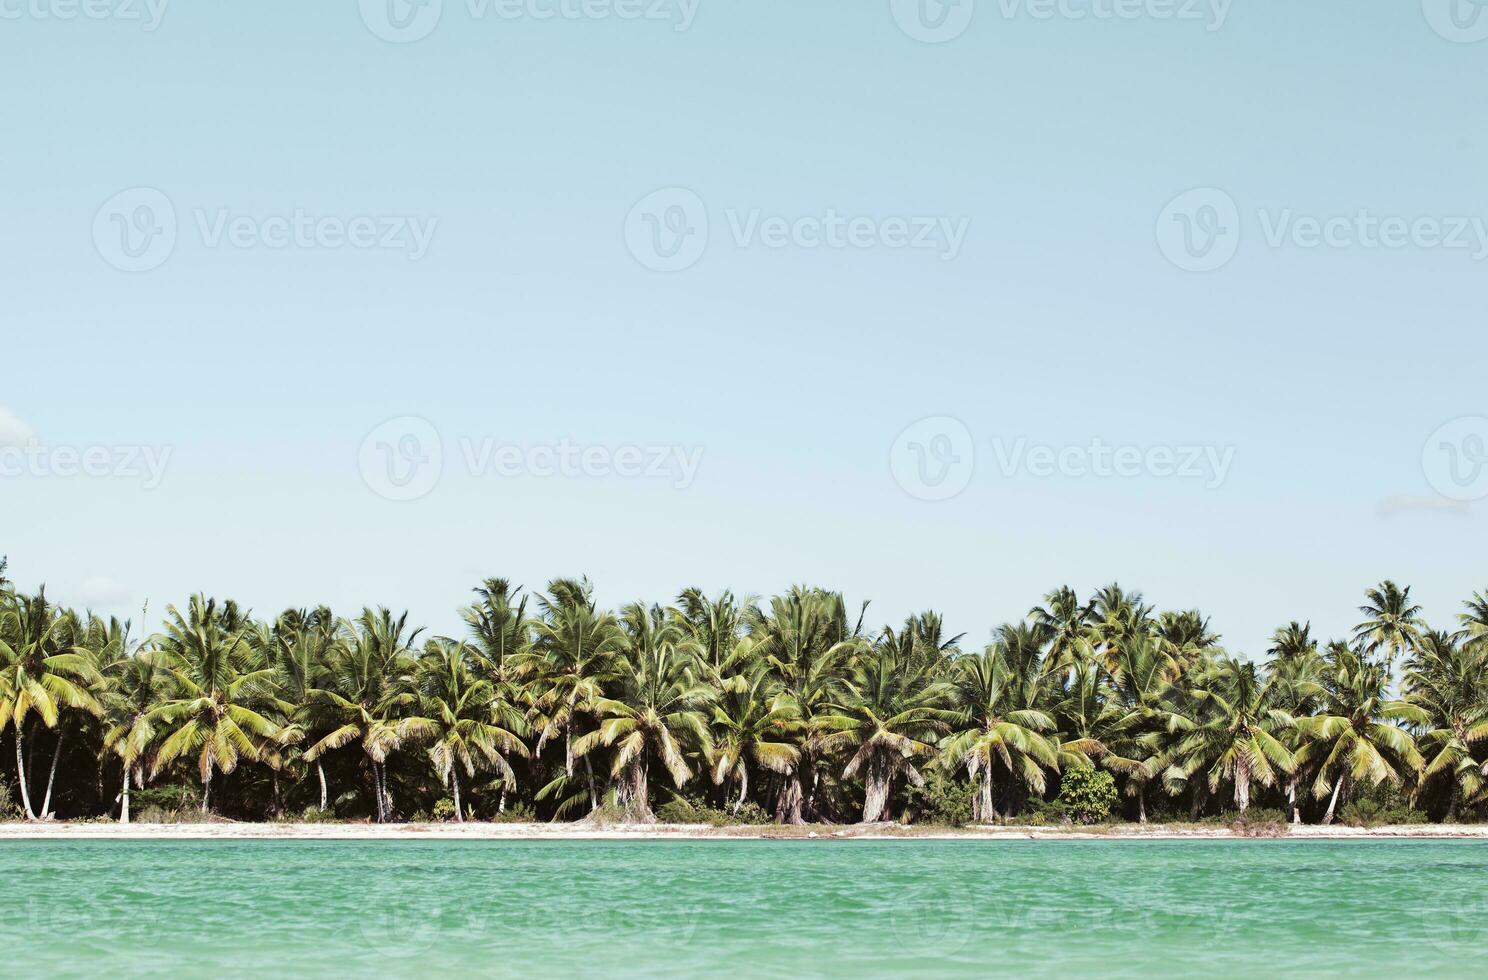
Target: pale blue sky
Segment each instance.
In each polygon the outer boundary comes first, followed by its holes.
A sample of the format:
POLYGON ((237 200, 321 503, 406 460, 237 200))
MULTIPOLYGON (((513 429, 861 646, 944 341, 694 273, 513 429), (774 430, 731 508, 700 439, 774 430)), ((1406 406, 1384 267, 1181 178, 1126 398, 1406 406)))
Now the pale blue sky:
POLYGON ((916 42, 899 29, 887 0, 700 0, 693 22, 473 17, 466 0, 447 0, 436 29, 417 43, 387 44, 366 28, 356 2, 172 3, 154 32, 129 21, 37 18, 28 0, 0 23, 0 405, 50 446, 169 446, 164 482, 35 474, 0 477, 0 545, 20 582, 126 615, 148 597, 153 614, 197 589, 236 597, 265 615, 291 604, 394 604, 442 631, 479 577, 500 574, 535 588, 554 575, 590 574, 604 602, 669 598, 685 585, 767 594, 804 580, 872 600, 875 623, 934 605, 975 642, 1064 582, 1085 592, 1115 578, 1164 607, 1202 607, 1233 649, 1257 655, 1275 625, 1309 617, 1324 635, 1352 627, 1364 588, 1387 576, 1413 584, 1431 619, 1446 624, 1473 590, 1483 588, 1484 504, 1446 509, 1422 472, 1422 444, 1444 421, 1486 414, 1481 291, 1488 265, 1462 250, 1268 247, 1258 214, 1488 217, 1488 42, 1452 44, 1433 30, 1419 3, 1233 1, 1220 30, 1204 20, 1037 20, 1015 0, 979 0, 968 30, 946 44, 916 42), (674 445, 704 450, 695 480, 470 476, 460 459, 461 437, 527 445, 674 445), (1233 466, 1216 490, 1190 479, 1003 476, 992 442, 1233 447, 1233 466), (727 214, 935 217, 970 223, 953 262, 926 250, 739 247, 727 214), (424 258, 381 249, 206 247, 197 214, 417 217, 438 222, 424 258), (383 500, 362 481, 357 453, 370 430, 401 415, 428 418, 446 441, 444 479, 413 503, 383 500), (670 275, 648 270, 626 250, 626 214, 648 193, 683 186, 705 201, 712 233, 701 262, 670 275), (905 493, 889 468, 896 435, 927 415, 959 418, 975 440, 976 470, 964 492, 936 503, 905 493), (1214 273, 1183 272, 1156 245, 1157 217, 1177 194, 1222 187, 1241 213, 1239 254, 1214 273), (153 271, 123 273, 102 258, 90 228, 106 200, 137 186, 163 191, 179 219, 175 250, 153 271), (1430 503, 1382 515, 1392 494, 1430 503))

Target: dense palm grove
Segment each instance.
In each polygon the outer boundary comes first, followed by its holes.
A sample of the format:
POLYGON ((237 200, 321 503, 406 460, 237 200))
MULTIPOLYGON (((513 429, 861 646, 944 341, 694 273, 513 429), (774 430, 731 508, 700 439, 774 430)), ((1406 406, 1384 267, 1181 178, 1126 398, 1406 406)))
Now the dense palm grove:
POLYGON ((1228 655, 1200 612, 1159 612, 1114 584, 1083 601, 1067 587, 1048 594, 1023 622, 999 626, 983 651, 967 651, 930 611, 876 631, 835 592, 800 587, 764 602, 686 589, 671 606, 632 604, 614 613, 596 606, 588 581, 556 580, 532 596, 498 578, 477 587, 462 637, 429 637, 385 608, 340 618, 325 608, 286 611, 270 621, 202 595, 168 611, 159 633, 135 638, 129 624, 61 608, 6 581, 0 564, 0 738, 7 786, 0 805, 22 819, 130 818, 131 795, 240 819, 334 818, 394 821, 441 813, 449 819, 653 819, 657 809, 679 805, 788 823, 933 819, 963 804, 971 821, 993 822, 1040 810, 1072 770, 1110 773, 1128 820, 1183 819, 1246 810, 1257 800, 1296 821, 1333 822, 1350 800, 1388 796, 1410 812, 1440 821, 1474 818, 1488 793, 1488 595, 1475 594, 1449 632, 1428 628, 1406 589, 1387 582, 1369 591, 1353 636, 1322 644, 1296 621, 1277 631, 1263 664, 1228 655))

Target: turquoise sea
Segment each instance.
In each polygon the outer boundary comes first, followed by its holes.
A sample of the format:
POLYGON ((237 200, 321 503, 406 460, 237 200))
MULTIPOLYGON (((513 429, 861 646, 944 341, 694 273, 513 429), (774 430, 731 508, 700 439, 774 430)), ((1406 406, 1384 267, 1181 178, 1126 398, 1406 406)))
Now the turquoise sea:
POLYGON ((7 842, 0 845, 0 940, 6 975, 491 976, 1018 976, 1482 976, 1488 943, 1488 843, 1449 841, 974 842, 907 841, 427 842, 155 841, 7 842))

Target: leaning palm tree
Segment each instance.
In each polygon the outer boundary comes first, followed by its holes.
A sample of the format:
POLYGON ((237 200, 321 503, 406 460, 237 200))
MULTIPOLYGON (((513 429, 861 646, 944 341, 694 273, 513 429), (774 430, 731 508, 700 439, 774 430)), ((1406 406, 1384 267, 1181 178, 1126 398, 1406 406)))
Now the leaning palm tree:
POLYGON ((917 761, 935 759, 938 743, 960 716, 949 707, 949 689, 926 672, 911 670, 892 649, 878 648, 858 658, 835 701, 823 705, 827 713, 814 720, 826 734, 822 741, 823 749, 841 751, 849 757, 841 776, 848 779, 861 774, 866 787, 861 822, 872 823, 883 819, 896 778, 902 775, 914 785, 924 785, 917 761))
POLYGON ((1418 740, 1428 754, 1422 776, 1422 784, 1445 777, 1450 785, 1446 820, 1455 821, 1460 805, 1477 803, 1484 791, 1484 763, 1473 754, 1488 740, 1488 648, 1464 645, 1440 631, 1425 634, 1407 665, 1404 683, 1405 700, 1426 714, 1426 730, 1418 740))
MULTIPOLYGON (((1005 648, 995 644, 980 655, 956 660, 950 681, 951 701, 955 706, 953 732, 941 745, 941 762, 949 771, 964 767, 979 789, 973 799, 973 820, 989 824, 999 820, 993 774, 999 767, 1034 794, 1046 792, 1046 770, 1059 770, 1060 745, 1052 735, 1056 726, 1053 717, 1038 709, 1024 680, 1008 661, 1005 648)), ((1095 744, 1082 746, 1094 753, 1100 750, 1095 744)), ((1081 751, 1081 746, 1072 746, 1072 751, 1081 751)))
POLYGON ((1383 650, 1385 654, 1383 663, 1387 673, 1391 671, 1401 654, 1413 650, 1419 644, 1423 627, 1421 619, 1421 607, 1411 602, 1410 587, 1401 588, 1392 581, 1387 580, 1366 592, 1367 603, 1358 609, 1367 618, 1355 627, 1355 642, 1364 654, 1374 655, 1383 650))
POLYGON ((1092 633, 1090 627, 1091 610, 1088 606, 1082 605, 1073 589, 1063 586, 1044 597, 1045 605, 1033 607, 1028 617, 1047 639, 1048 670, 1052 673, 1072 670, 1078 663, 1091 655, 1092 633))
POLYGON ((687 750, 695 746, 705 758, 711 746, 706 711, 715 693, 696 677, 697 652, 674 621, 669 621, 661 609, 633 604, 623 610, 626 649, 619 662, 613 695, 598 698, 593 706, 600 719, 598 728, 579 739, 574 746, 574 754, 585 757, 601 747, 612 750, 610 772, 618 803, 629 821, 655 822, 649 800, 649 775, 652 758, 660 762, 678 788, 688 783, 693 773, 686 760, 687 750))
POLYGON ((1251 785, 1273 786, 1280 774, 1291 773, 1296 767, 1295 755, 1278 737, 1296 724, 1294 718, 1276 705, 1275 692, 1254 663, 1225 657, 1194 679, 1196 687, 1179 698, 1180 709, 1172 713, 1170 723, 1180 737, 1173 751, 1174 761, 1163 774, 1170 791, 1180 791, 1196 773, 1207 770, 1208 791, 1215 794, 1222 782, 1232 783, 1235 803, 1243 816, 1249 807, 1251 785))
POLYGON ((506 756, 513 754, 526 758, 529 753, 521 738, 525 725, 522 712, 501 696, 496 683, 479 675, 492 669, 490 664, 480 665, 466 644, 443 638, 431 642, 417 666, 414 677, 419 715, 401 720, 401 726, 407 737, 429 743, 428 752, 437 774, 452 792, 456 821, 464 822, 461 792, 460 769, 473 779, 480 771, 495 770, 507 786, 515 784, 515 775, 506 756))
POLYGON ((1333 643, 1325 657, 1318 714, 1298 721, 1302 731, 1314 744, 1311 754, 1318 768, 1312 791, 1317 800, 1331 795, 1322 823, 1330 825, 1341 801, 1346 798, 1349 786, 1365 781, 1376 786, 1386 782, 1397 785, 1420 771, 1424 763, 1412 734, 1392 721, 1422 726, 1430 722, 1427 713, 1412 703, 1386 698, 1388 675, 1385 665, 1371 661, 1360 652, 1342 643, 1333 643))
POLYGON ((65 732, 58 728, 65 711, 73 710, 96 716, 103 711, 94 691, 100 680, 92 655, 77 644, 77 624, 74 616, 58 610, 47 600, 44 589, 32 598, 9 592, 0 593, 0 733, 8 726, 14 727, 18 783, 25 815, 31 820, 48 817, 51 789, 65 732), (32 807, 27 759, 23 746, 27 723, 34 715, 45 728, 58 730, 46 800, 40 814, 32 807))
POLYGON ((272 709, 272 671, 250 641, 251 625, 230 605, 221 606, 199 594, 191 599, 185 614, 172 605, 167 612, 166 632, 154 638, 147 656, 157 659, 169 678, 167 695, 146 717, 164 736, 153 762, 152 776, 181 757, 195 760, 202 782, 201 813, 209 812, 213 773, 232 774, 241 758, 257 760, 279 729, 263 712, 272 709))

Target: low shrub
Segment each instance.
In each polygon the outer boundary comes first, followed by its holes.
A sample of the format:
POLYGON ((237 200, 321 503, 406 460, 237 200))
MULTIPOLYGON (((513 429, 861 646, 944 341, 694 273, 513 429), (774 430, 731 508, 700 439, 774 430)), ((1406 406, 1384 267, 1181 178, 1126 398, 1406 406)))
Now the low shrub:
POLYGON ((732 807, 721 809, 679 796, 656 808, 658 822, 674 824, 705 824, 716 827, 742 824, 755 825, 770 823, 772 816, 760 806, 752 802, 746 803, 735 812, 732 807))
POLYGON ((453 800, 449 798, 442 798, 435 803, 432 813, 432 822, 452 822, 456 819, 457 813, 453 800))
POLYGON ((912 812, 912 823, 956 827, 970 823, 973 818, 972 800, 974 789, 969 782, 959 780, 939 771, 933 770, 926 775, 924 786, 909 786, 906 791, 908 810, 912 812))
POLYGON ((1103 823, 1108 820, 1118 797, 1114 777, 1108 772, 1097 769, 1092 765, 1077 765, 1066 769, 1062 775, 1058 802, 1064 806, 1073 820, 1085 824, 1103 823))

